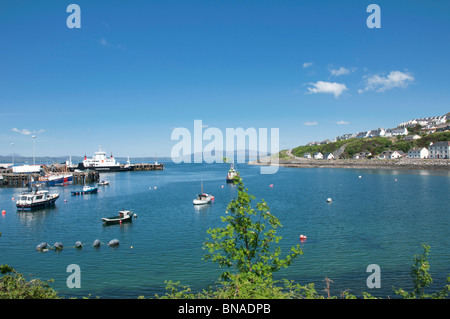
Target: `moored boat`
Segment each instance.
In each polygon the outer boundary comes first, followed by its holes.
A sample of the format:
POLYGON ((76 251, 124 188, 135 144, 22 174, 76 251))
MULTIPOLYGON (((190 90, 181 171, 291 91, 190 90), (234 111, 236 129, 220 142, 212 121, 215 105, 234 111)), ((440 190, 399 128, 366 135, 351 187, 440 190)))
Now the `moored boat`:
POLYGON ((207 194, 203 192, 203 185, 201 180, 201 194, 198 194, 196 199, 193 200, 193 204, 196 205, 202 205, 209 204, 214 200, 214 196, 207 194))
POLYGON ((235 177, 238 176, 238 172, 235 170, 233 166, 231 166, 229 170, 226 178, 226 182, 229 183, 233 183, 235 177))
POLYGON ((110 181, 103 181, 105 180, 101 181, 98 183, 98 186, 105 186, 110 184, 110 181))
POLYGON ((84 186, 82 190, 78 191, 72 191, 71 194, 74 195, 81 195, 88 194, 97 193, 98 189, 97 187, 85 186, 84 186))
POLYGON ((193 200, 193 204, 196 205, 202 205, 209 204, 212 202, 213 196, 208 194, 203 193, 196 196, 198 196, 197 198, 193 200))
POLYGON ((37 190, 37 187, 36 190, 31 192, 24 192, 19 198, 16 202, 16 206, 18 210, 29 210, 41 208, 53 205, 59 197, 59 193, 50 193, 46 190, 37 190))
POLYGON ((44 176, 40 178, 39 177, 39 182, 44 183, 48 186, 52 186, 68 184, 72 183, 73 179, 73 175, 71 173, 68 173, 64 174, 55 174, 44 176))
POLYGON ((123 211, 119 211, 119 215, 110 217, 102 218, 103 223, 106 224, 114 224, 126 222, 130 222, 132 221, 133 213, 132 211, 126 210, 121 210, 123 211))
POLYGON ((78 164, 78 166, 73 166, 69 169, 74 170, 91 170, 107 172, 129 171, 134 169, 134 166, 130 165, 130 163, 124 164, 117 162, 112 154, 111 154, 110 158, 106 156, 106 152, 99 147, 99 149, 92 158, 88 158, 85 155, 83 162, 78 164))

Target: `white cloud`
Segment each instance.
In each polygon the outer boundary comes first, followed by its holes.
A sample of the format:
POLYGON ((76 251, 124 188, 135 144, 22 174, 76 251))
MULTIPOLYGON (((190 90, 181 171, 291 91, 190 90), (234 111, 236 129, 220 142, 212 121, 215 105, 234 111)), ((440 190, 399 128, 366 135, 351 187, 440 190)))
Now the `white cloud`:
POLYGON ((303 68, 307 68, 313 65, 313 62, 307 62, 303 63, 303 68))
POLYGON ((330 72, 332 76, 337 76, 350 74, 351 71, 348 69, 344 67, 340 67, 339 69, 331 69, 330 72))
POLYGON ((13 128, 12 131, 19 133, 23 135, 27 135, 43 133, 46 130, 42 129, 38 131, 31 131, 27 129, 23 129, 13 128))
POLYGON ((303 124, 306 126, 313 126, 318 125, 318 122, 314 121, 309 121, 311 122, 304 122, 303 124))
POLYGON ((341 125, 346 125, 351 124, 347 121, 339 121, 337 122, 336 123, 336 124, 341 125))
POLYGON ((314 87, 309 87, 308 90, 311 93, 321 93, 334 94, 335 98, 339 97, 347 88, 345 84, 333 82, 334 83, 330 82, 319 81, 315 83, 309 83, 314 87))
POLYGON ((362 90, 358 90, 359 94, 365 91, 374 90, 377 92, 383 92, 395 88, 405 88, 415 80, 414 76, 407 72, 396 71, 392 71, 386 76, 374 75, 366 78, 366 87, 362 90))
POLYGON ((101 39, 100 40, 100 44, 103 46, 108 46, 109 45, 107 40, 103 38, 101 39))

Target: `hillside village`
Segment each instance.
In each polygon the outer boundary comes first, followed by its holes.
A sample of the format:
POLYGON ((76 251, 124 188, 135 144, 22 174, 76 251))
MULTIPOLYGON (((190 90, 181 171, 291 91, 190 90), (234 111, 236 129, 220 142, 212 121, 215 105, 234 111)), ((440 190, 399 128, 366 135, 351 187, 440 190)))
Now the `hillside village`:
POLYGON ((445 115, 414 119, 401 123, 395 128, 386 129, 380 128, 367 131, 341 135, 331 140, 326 140, 319 142, 311 142, 304 146, 300 146, 291 150, 289 154, 296 158, 317 159, 321 159, 328 160, 349 158, 358 159, 369 159, 373 158, 382 159, 414 158, 415 159, 450 159, 450 112, 445 115))

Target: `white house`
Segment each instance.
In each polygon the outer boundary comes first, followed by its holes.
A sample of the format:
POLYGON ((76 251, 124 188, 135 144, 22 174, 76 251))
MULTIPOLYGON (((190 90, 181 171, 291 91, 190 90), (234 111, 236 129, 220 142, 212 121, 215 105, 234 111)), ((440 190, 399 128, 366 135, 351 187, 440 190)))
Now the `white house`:
POLYGON ((408 131, 406 127, 397 127, 399 128, 387 129, 385 131, 385 137, 388 137, 402 135, 408 135, 408 131))
POLYGON ((356 138, 364 138, 368 137, 368 133, 370 132, 365 131, 363 132, 358 132, 355 137, 356 138))
POLYGON ((428 158, 429 156, 429 152, 427 148, 423 147, 421 148, 414 148, 409 150, 408 153, 408 157, 411 158, 428 158))
POLYGON ((323 154, 320 152, 315 152, 313 155, 314 159, 323 159, 323 154))
POLYGON ((364 159, 369 157, 373 155, 372 154, 371 152, 360 152, 362 153, 357 153, 353 155, 353 159, 364 159))
POLYGON ((382 128, 380 128, 376 130, 371 130, 367 133, 367 137, 381 137, 385 136, 386 132, 386 130, 382 128))
POLYGON ((305 158, 309 158, 310 159, 311 158, 311 154, 309 153, 304 153, 303 156, 305 158))
POLYGON ((432 158, 441 158, 448 159, 450 155, 450 141, 444 141, 440 142, 432 143, 429 147, 429 157, 432 158))
POLYGON ((404 153, 401 151, 385 151, 381 153, 378 158, 381 159, 396 159, 402 157, 404 153))
POLYGON ((323 159, 331 160, 334 159, 334 155, 331 153, 326 153, 323 155, 323 159))
POLYGON ((404 137, 405 142, 406 141, 410 141, 420 139, 421 137, 421 136, 416 134, 414 135, 408 135, 404 137))

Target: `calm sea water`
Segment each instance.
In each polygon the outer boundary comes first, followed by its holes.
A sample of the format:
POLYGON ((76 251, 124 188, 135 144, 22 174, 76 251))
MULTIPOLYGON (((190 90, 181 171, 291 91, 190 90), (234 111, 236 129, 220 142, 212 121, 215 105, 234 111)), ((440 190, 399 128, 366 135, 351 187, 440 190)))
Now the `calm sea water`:
MULTIPOLYGON (((236 187, 225 182, 228 164, 179 164, 167 163, 165 171, 130 172, 101 174, 101 178, 112 181, 109 186, 100 187, 98 194, 72 197, 70 191, 81 188, 76 185, 50 188, 61 194, 54 208, 30 212, 17 212, 12 196, 17 198, 23 189, 0 189, 0 209, 7 212, 0 217, 0 264, 8 264, 25 275, 44 280, 54 279, 52 286, 65 297, 96 296, 103 298, 134 298, 164 293, 165 280, 178 281, 199 290, 216 281, 221 271, 216 264, 201 260, 205 252, 202 248, 208 229, 224 225, 220 220, 230 200, 236 196, 236 187), (130 209, 138 216, 131 224, 102 226, 101 218, 114 215, 121 209, 130 209), (68 288, 66 282, 68 275, 67 266, 71 264, 78 264, 81 270, 81 288, 68 288), (215 195, 215 202, 207 207, 194 207, 192 201, 200 189, 202 179, 205 192, 215 195), (66 247, 61 251, 36 252, 36 247, 41 241, 53 245, 58 240, 66 247), (119 239, 121 245, 115 249, 105 245, 112 239, 119 239), (74 249, 75 241, 81 241, 86 245, 80 250, 74 249), (91 247, 96 238, 104 244, 98 249, 91 247)), ((448 204, 450 180, 450 172, 300 168, 282 168, 274 175, 260 175, 260 167, 241 164, 238 168, 250 193, 255 195, 257 200, 266 200, 273 214, 279 218, 283 226, 276 234, 283 236, 280 245, 286 254, 290 247, 300 243, 304 253, 290 267, 279 272, 276 278, 287 278, 303 284, 314 282, 318 291, 323 289, 323 280, 326 276, 334 281, 331 292, 335 295, 346 289, 359 296, 364 291, 380 297, 395 296, 391 287, 411 288, 412 284, 409 274, 414 255, 422 252, 421 243, 432 245, 429 260, 436 287, 441 287, 450 271, 450 210, 448 204), (370 289, 366 287, 367 267, 372 263, 381 267, 381 289, 370 289), (307 235, 308 239, 301 244, 299 234, 307 235), (328 197, 333 199, 332 205, 325 202, 328 197)))

